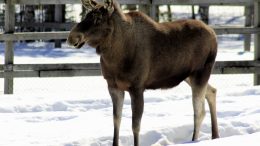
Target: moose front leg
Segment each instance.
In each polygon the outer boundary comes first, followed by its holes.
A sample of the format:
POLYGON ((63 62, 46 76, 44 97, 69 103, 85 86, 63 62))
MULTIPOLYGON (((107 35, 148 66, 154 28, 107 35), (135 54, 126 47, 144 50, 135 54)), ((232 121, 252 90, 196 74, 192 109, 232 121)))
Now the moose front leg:
POLYGON ((139 136, 141 120, 143 112, 144 104, 143 94, 143 90, 141 89, 133 89, 129 91, 131 98, 132 115, 132 127, 134 138, 134 146, 139 146, 139 136))
POLYGON ((113 146, 118 146, 119 144, 119 132, 121 120, 123 104, 124 100, 124 91, 119 90, 114 88, 109 87, 109 92, 112 99, 113 105, 113 113, 114 129, 114 133, 113 146))

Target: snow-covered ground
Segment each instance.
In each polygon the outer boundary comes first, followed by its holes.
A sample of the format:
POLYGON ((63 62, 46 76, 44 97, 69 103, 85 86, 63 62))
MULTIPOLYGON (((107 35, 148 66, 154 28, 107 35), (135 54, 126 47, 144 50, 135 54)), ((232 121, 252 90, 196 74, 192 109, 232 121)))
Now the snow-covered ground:
MULTIPOLYGON (((37 78, 15 79, 14 95, 3 95, 3 81, 1 78, 0 91, 0 120, 1 138, 0 145, 7 146, 15 146, 19 145, 34 146, 109 146, 112 142, 113 129, 112 118, 112 105, 106 88, 106 84, 102 77, 48 78, 41 79, 37 78)), ((145 91, 145 109, 142 122, 141 137, 141 146, 164 146, 172 143, 182 145, 217 145, 221 143, 229 145, 244 141, 251 142, 250 146, 258 145, 256 140, 260 135, 260 86, 253 87, 252 75, 212 75, 210 83, 218 89, 218 95, 217 99, 219 127, 221 139, 212 141, 210 138, 210 119, 208 111, 201 129, 200 139, 200 143, 190 143, 192 134, 193 124, 193 117, 191 101, 191 92, 189 87, 184 83, 173 89, 167 90, 145 91)), ((15 56, 15 63, 55 63, 98 62, 98 57, 95 53, 95 50, 85 47, 80 50, 68 48, 64 43, 62 49, 54 49, 51 43, 36 42, 27 44, 21 43, 16 43, 15 56)), ((217 60, 244 60, 253 58, 253 52, 243 52, 243 42, 225 38, 219 39, 219 52, 217 60)), ((124 146, 129 146, 133 145, 131 126, 131 112, 129 95, 126 95, 120 137, 121 144, 124 146)), ((3 56, 3 44, 1 44, 1 56, 3 56)))
MULTIPOLYGON (((3 79, 0 79, 0 138, 0 146, 111 146, 113 133, 112 112, 112 104, 106 88, 106 83, 102 77, 96 77, 49 78, 21 78, 15 79, 14 91, 15 95, 3 95, 3 79)), ((201 129, 200 138, 199 142, 193 143, 191 141, 193 126, 193 116, 191 98, 191 91, 187 84, 183 83, 174 89, 149 91, 145 91, 145 106, 141 130, 141 146, 164 146, 169 145, 192 146, 246 145, 251 146, 258 146, 260 135, 260 86, 253 86, 253 75, 212 75, 209 82, 218 89, 217 100, 217 112, 219 124, 219 129, 221 138, 217 140, 210 140, 211 135, 210 118, 208 110, 201 129)), ((79 50, 68 48, 64 43, 62 49, 54 49, 52 43, 37 42, 28 44, 22 43, 17 43, 15 49, 15 63, 21 64, 36 63, 73 63, 98 62, 99 59, 94 50, 87 47, 79 50)), ((249 60, 253 59, 253 52, 243 52, 243 42, 236 40, 232 37, 219 37, 219 49, 217 60, 249 60)), ((122 146, 132 146, 133 142, 131 128, 131 108, 129 95, 127 94, 125 99, 121 129, 120 134, 120 139, 122 146)), ((0 43, 0 64, 3 64, 4 58, 4 45, 0 43)))
MULTIPOLYGON (((106 85, 102 77, 75 77, 77 78, 37 79, 17 79, 15 89, 16 94, 12 95, 0 95, 0 128, 2 131, 0 145, 11 146, 23 145, 30 146, 96 146, 107 146, 111 145, 113 127, 112 122, 112 105, 106 89, 106 85)), ((194 145, 190 143, 193 125, 193 118, 190 91, 189 87, 184 83, 174 89, 150 91, 145 92, 145 109, 142 123, 141 138, 141 146, 149 146, 153 144, 159 144, 163 145, 167 142, 184 145, 194 145)), ((260 87, 253 87, 245 75, 236 76, 230 79, 229 76, 221 76, 213 75, 210 82, 218 88, 218 95, 217 99, 219 127, 221 138, 238 135, 245 135, 245 137, 238 136, 222 140, 227 143, 238 140, 255 138, 260 135, 260 97, 260 87), (228 82, 233 82, 234 86, 227 86, 228 82), (235 82, 234 79, 239 80, 235 82)), ((131 115, 130 100, 128 94, 125 100, 121 130, 121 142, 123 146, 132 146, 131 115)), ((208 111, 202 126, 200 138, 201 141, 210 139, 210 119, 208 111)), ((219 143, 211 140, 206 142, 201 142, 206 145, 219 143)), ((258 144, 256 140, 247 140, 256 145, 258 144)))

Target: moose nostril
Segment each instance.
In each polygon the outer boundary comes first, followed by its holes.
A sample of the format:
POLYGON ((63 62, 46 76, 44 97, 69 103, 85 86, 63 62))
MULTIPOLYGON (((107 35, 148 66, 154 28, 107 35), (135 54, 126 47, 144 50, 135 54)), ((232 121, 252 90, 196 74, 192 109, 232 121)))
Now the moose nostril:
POLYGON ((83 39, 83 35, 81 34, 70 34, 67 40, 67 43, 72 46, 76 47, 80 46, 81 42, 82 44, 83 39))
POLYGON ((78 46, 79 43, 78 42, 74 44, 75 47, 78 46))

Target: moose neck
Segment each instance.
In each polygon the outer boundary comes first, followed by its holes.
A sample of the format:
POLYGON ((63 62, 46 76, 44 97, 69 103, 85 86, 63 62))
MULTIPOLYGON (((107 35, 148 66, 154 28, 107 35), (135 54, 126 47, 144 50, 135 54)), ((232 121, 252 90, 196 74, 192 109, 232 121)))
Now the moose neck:
POLYGON ((112 33, 107 38, 104 43, 104 46, 102 46, 102 49, 100 53, 102 59, 106 61, 107 63, 111 62, 112 63, 119 62, 125 55, 125 51, 126 51, 124 46, 126 45, 124 43, 125 35, 126 27, 130 24, 120 8, 115 8, 115 10, 113 14, 111 16, 111 25, 113 26, 112 31, 112 33))

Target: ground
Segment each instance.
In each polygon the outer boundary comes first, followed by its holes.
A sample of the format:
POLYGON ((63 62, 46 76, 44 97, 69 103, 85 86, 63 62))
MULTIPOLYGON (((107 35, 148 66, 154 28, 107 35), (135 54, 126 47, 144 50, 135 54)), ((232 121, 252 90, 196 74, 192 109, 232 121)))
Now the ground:
MULTIPOLYGON (((113 130, 112 115, 112 104, 107 89, 106 83, 102 77, 96 77, 51 78, 37 78, 15 79, 14 91, 14 95, 3 95, 3 79, 0 79, 0 122, 1 136, 0 146, 111 146, 113 130)), ((260 133, 260 86, 253 86, 253 75, 212 75, 209 82, 218 89, 217 96, 217 113, 219 124, 219 129, 221 138, 217 140, 210 140, 211 136, 210 117, 209 112, 207 107, 207 113, 201 129, 199 142, 193 143, 191 141, 193 126, 193 118, 191 94, 189 86, 184 83, 174 89, 166 90, 145 91, 145 106, 141 129, 141 146, 167 146, 165 145, 201 146, 238 145, 242 143, 252 146, 257 146, 260 133)), ((65 43, 61 49, 53 49, 53 43, 39 42, 30 43, 16 43, 15 52, 15 63, 23 64, 34 63, 75 63, 98 62, 99 59, 94 50, 86 46, 79 50, 69 48, 65 43)), ((254 58, 253 49, 249 52, 244 52, 243 47, 242 36, 238 35, 230 36, 218 36, 219 46, 217 60, 250 60, 254 58)), ((120 134, 120 141, 123 146, 129 146, 133 145, 131 126, 131 108, 129 95, 127 94, 125 99, 121 129, 120 134)), ((0 63, 4 63, 4 44, 0 44, 0 63)), ((216 17, 212 23, 221 22, 223 17, 216 17)), ((241 18, 234 17, 235 22, 241 23, 241 18)))

